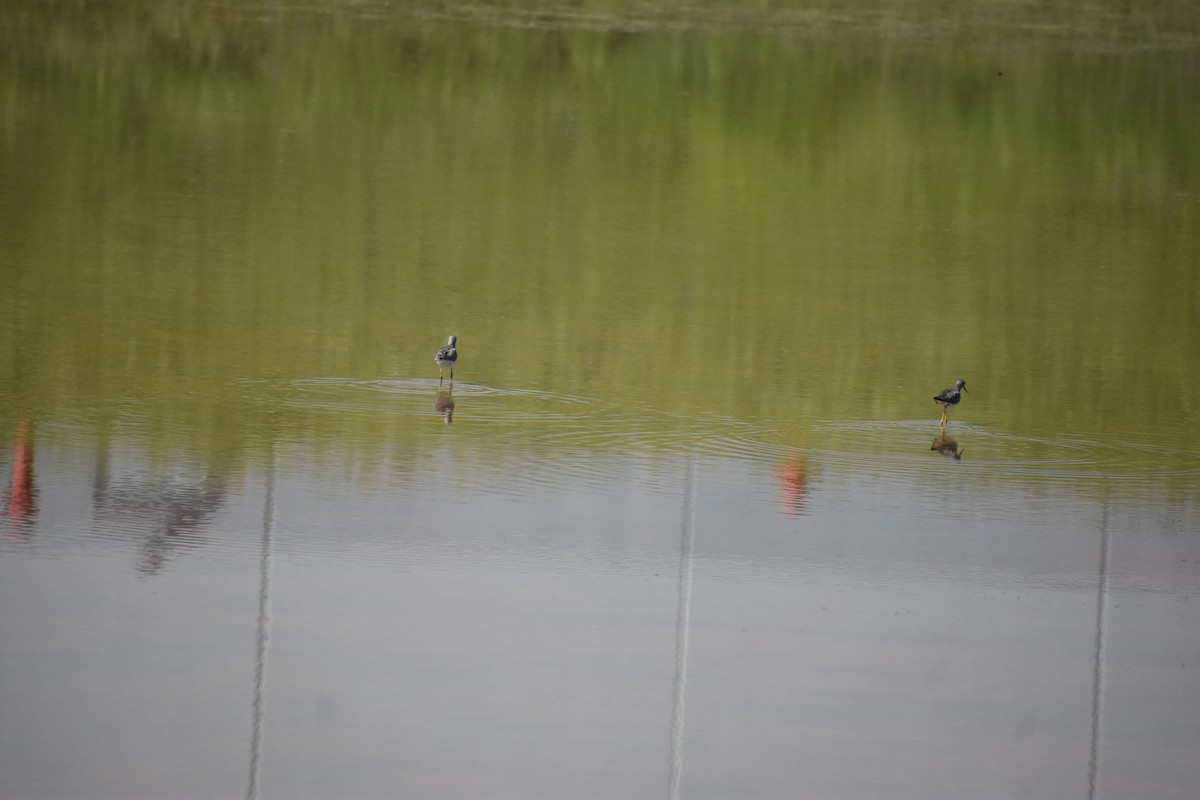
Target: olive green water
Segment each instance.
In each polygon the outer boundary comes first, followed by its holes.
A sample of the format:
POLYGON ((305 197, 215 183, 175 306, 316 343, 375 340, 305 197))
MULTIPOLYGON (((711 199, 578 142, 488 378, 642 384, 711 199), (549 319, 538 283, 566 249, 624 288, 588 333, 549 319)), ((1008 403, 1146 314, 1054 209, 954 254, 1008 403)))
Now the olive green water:
MULTIPOLYGON (((759 32, 627 33, 485 27, 296 13, 267 15, 210 5, 145 19, 120 7, 56 18, 33 7, 5 15, 2 328, 6 403, 43 416, 99 416, 134 401, 150 420, 202 420, 199 439, 244 440, 261 422, 239 403, 238 380, 324 376, 428 377, 431 353, 449 332, 463 339, 462 380, 632 402, 672 411, 788 421, 919 418, 936 412, 928 397, 958 376, 970 378, 971 420, 1022 433, 1099 432, 1169 440, 1193 452, 1200 341, 1200 168, 1194 50, 1123 50, 1038 40, 995 43, 858 39, 828 41, 759 32)), ((323 418, 310 433, 338 437, 339 420, 323 418)))
MULTIPOLYGON (((416 796, 537 796, 642 796, 621 733, 647 726, 632 717, 576 726, 630 686, 613 652, 662 655, 661 758, 644 771, 670 793, 709 796, 1021 796, 1002 776, 1025 772, 1039 796, 1096 795, 1103 760, 1101 647, 1112 589, 1169 604, 1153 612, 1174 671, 1154 695, 1181 715, 1198 694, 1196 501, 1200 494, 1200 29, 1186 5, 886 4, 506 5, 331 3, 298 9, 270 5, 17 2, 0 11, 0 437, 7 471, 6 596, 69 581, 83 606, 141 609, 147 591, 217 593, 244 577, 246 638, 222 664, 259 652, 249 797, 292 780, 324 796, 374 796, 404 785, 416 796), (929 596, 929 612, 1039 586, 1063 604, 1056 639, 1078 635, 1079 730, 1022 751, 1063 720, 1036 716, 1059 695, 1051 684, 1022 697, 1034 710, 1000 728, 975 716, 966 733, 981 770, 905 771, 866 708, 891 703, 933 742, 959 724, 856 666, 876 659, 881 635, 919 660, 951 629, 961 660, 915 668, 921 691, 998 669, 948 706, 1010 702, 990 689, 1015 674, 995 666, 1015 648, 1037 676, 1045 639, 970 638, 988 614, 950 621, 932 616, 907 636, 862 615, 915 602, 907 587, 946 579, 963 597, 929 596), (397 679, 412 696, 395 714, 442 721, 465 693, 485 709, 442 734, 457 758, 431 747, 399 777, 370 755, 396 721, 357 726, 337 767, 295 731, 292 709, 315 703, 315 731, 356 707, 311 666, 334 652, 369 673, 360 705, 388 704, 390 685, 362 663, 403 663, 496 634, 454 603, 467 596, 514 603, 507 640, 397 679), (775 641, 784 630, 815 630, 843 582, 856 587, 822 636, 861 641, 841 665, 809 664, 827 699, 790 710, 825 732, 776 757, 762 748, 717 768, 714 726, 739 741, 787 742, 794 731, 768 708, 800 701, 785 677, 809 648, 775 641), (692 718, 701 731, 690 762, 682 713, 694 556, 724 602, 693 618, 723 655, 692 690, 721 702, 692 718), (392 652, 394 618, 345 600, 379 564, 412 569, 408 556, 433 571, 398 607, 439 607, 392 652), (279 686, 272 729, 265 631, 268 585, 288 596, 275 559, 289 532, 296 603, 291 654, 303 680, 279 686), (961 376, 969 386, 947 429, 963 450, 960 462, 930 452, 939 414, 931 396, 961 376), (459 337, 452 426, 436 410, 434 351, 452 333, 459 337), (547 777, 521 757, 575 738, 582 771, 547 777), (553 702, 522 683, 529 640, 577 642, 534 662, 553 702), (729 676, 784 688, 724 707, 729 676), (1110 584, 1109 538, 1126 533, 1129 572, 1110 584), (618 608, 612 641, 585 638, 615 595, 618 608), (664 634, 640 650, 646 604, 658 602, 664 634), (1060 780, 1038 773, 1039 751, 1078 766, 1060 780), (764 634, 757 646, 725 641, 747 619, 764 634), (661 578, 658 601, 613 586, 661 578), (447 686, 462 662, 502 667, 447 686), (345 641, 337 619, 358 615, 365 639, 345 641), (521 716, 556 702, 576 703, 575 715, 521 716), (740 585, 799 586, 765 598, 740 585), (513 753, 488 737, 512 725, 513 753), (822 705, 848 685, 847 705, 822 705), (858 782, 860 759, 878 768, 858 782)), ((159 779, 127 752, 98 757, 95 737, 77 733, 61 785, 38 767, 6 768, 12 797, 73 796, 96 759, 109 764, 112 796, 200 796, 201 775, 159 779)), ((66 619, 40 600, 6 623, 0 701, 27 696, 47 660, 90 661, 72 622, 57 645, 14 646, 66 619)), ((1117 751, 1109 782, 1182 798, 1196 775, 1184 754, 1200 737, 1185 720, 1155 729, 1169 748, 1117 751)), ((35 764, 77 720, 27 707, 21 728, 45 729, 34 747, 14 723, 0 735, 35 764)), ((162 659, 216 635, 191 611, 163 619, 162 659)), ((245 789, 241 749, 199 746, 200 759, 245 789)), ((1036 624, 1010 596, 993 633, 1036 624)), ((113 724, 160 742, 167 717, 113 724)), ((1137 673, 1136 623, 1112 674, 1137 673)), ((113 675, 132 668, 101 646, 113 675)), ((408 753, 431 746, 411 729, 408 753)))

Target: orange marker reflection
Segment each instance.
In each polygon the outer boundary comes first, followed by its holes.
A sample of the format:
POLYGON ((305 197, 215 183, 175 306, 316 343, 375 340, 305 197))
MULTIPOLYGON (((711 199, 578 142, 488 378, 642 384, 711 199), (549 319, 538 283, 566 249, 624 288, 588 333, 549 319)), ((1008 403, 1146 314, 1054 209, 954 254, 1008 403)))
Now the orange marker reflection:
POLYGON ((806 461, 803 457, 797 456, 788 459, 775 467, 776 480, 780 488, 781 500, 784 511, 788 516, 800 516, 807 513, 807 502, 809 490, 808 478, 806 461))
POLYGON ((29 419, 22 419, 19 424, 14 449, 12 474, 7 502, 6 514, 10 522, 8 533, 13 534, 28 534, 37 511, 36 506, 37 492, 35 484, 34 465, 34 440, 29 419))

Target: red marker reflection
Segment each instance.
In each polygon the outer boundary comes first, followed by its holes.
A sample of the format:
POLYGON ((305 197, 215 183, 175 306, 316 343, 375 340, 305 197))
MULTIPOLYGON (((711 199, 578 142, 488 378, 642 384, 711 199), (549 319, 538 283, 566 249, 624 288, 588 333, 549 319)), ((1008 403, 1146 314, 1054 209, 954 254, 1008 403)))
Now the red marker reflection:
POLYGON ((806 460, 802 457, 796 456, 783 462, 775 467, 776 480, 780 488, 781 500, 785 514, 789 516, 801 516, 807 512, 807 501, 809 490, 806 460))
POLYGON ((14 449, 12 474, 6 512, 10 522, 8 530, 10 534, 27 534, 36 514, 36 489, 34 481, 34 444, 30 421, 23 418, 19 424, 14 449))

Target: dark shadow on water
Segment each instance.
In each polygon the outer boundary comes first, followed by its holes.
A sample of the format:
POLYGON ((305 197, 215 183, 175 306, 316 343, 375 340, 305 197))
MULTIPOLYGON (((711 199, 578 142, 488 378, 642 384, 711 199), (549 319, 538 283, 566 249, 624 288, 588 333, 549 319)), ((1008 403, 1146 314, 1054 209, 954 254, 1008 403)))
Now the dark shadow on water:
POLYGON ((94 519, 110 530, 131 533, 141 538, 138 571, 148 575, 157 574, 173 553, 194 549, 201 543, 198 534, 225 503, 227 466, 212 465, 198 481, 167 478, 146 478, 133 474, 116 477, 112 475, 112 456, 107 442, 102 442, 98 448, 93 484, 92 505, 94 519))

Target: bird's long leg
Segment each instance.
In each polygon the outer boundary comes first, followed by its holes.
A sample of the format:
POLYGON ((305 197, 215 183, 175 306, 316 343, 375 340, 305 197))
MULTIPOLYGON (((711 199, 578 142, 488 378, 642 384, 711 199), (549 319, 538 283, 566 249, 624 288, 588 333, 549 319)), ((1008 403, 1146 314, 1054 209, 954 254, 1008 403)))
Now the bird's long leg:
POLYGON ((450 388, 452 392, 453 384, 453 374, 454 370, 451 366, 450 373, 450 388))
POLYGON ((439 387, 441 387, 444 379, 444 375, 443 371, 440 367, 439 370, 439 387))

